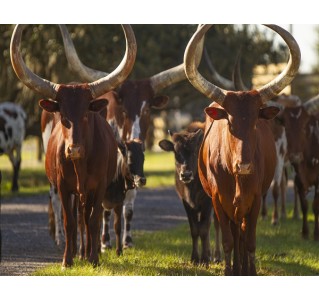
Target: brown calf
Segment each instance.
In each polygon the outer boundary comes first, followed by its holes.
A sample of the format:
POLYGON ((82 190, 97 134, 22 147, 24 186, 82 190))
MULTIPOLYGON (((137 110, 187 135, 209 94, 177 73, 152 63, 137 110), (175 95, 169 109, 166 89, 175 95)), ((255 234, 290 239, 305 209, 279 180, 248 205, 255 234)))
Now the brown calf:
POLYGON ((221 89, 208 81, 199 74, 194 59, 194 55, 198 42, 212 25, 203 25, 193 36, 185 51, 184 60, 187 77, 194 87, 215 102, 205 109, 206 117, 205 136, 199 154, 198 166, 200 179, 205 191, 212 199, 213 205, 221 226, 223 247, 225 255, 225 275, 236 275, 243 274, 256 275, 255 257, 256 243, 256 226, 262 197, 267 191, 273 178, 276 162, 276 153, 274 140, 267 120, 274 118, 279 111, 278 107, 268 106, 263 106, 292 81, 299 67, 300 61, 300 51, 296 42, 290 34, 278 26, 272 25, 266 25, 282 36, 289 47, 291 56, 288 65, 280 75, 268 84, 260 89, 246 92, 233 92, 221 89), (231 262, 232 249, 234 251, 233 268, 231 262))
MULTIPOLYGON (((210 231, 212 204, 211 200, 204 191, 199 178, 197 165, 199 149, 203 139, 204 133, 204 123, 192 123, 189 128, 178 133, 171 134, 172 142, 168 140, 161 140, 158 145, 165 151, 173 151, 175 158, 175 185, 177 193, 183 204, 188 218, 192 240, 192 248, 191 261, 196 264, 200 263, 208 265, 211 259, 210 244, 210 231), (200 237, 202 249, 201 256, 199 258, 198 247, 198 240, 200 237)), ((214 262, 221 262, 219 231, 219 224, 215 215, 214 219, 215 233, 215 241, 214 262)))
POLYGON ((134 34, 129 25, 122 25, 126 38, 126 52, 122 62, 118 68, 109 75, 101 79, 88 84, 70 85, 57 84, 40 78, 27 68, 22 58, 20 51, 21 36, 25 26, 17 25, 13 33, 10 52, 13 67, 18 77, 25 85, 52 100, 41 100, 39 104, 45 111, 58 113, 61 121, 57 122, 53 129, 48 142, 46 157, 46 171, 49 181, 57 190, 62 203, 66 242, 62 266, 67 267, 73 265, 73 258, 76 253, 76 239, 77 235, 76 224, 77 205, 74 195, 79 199, 80 205, 84 211, 84 215, 87 239, 86 246, 86 256, 93 265, 98 265, 98 238, 102 208, 102 200, 106 189, 115 175, 116 167, 117 144, 111 128, 99 113, 95 113, 105 108, 107 102, 103 100, 94 100, 99 96, 114 88, 128 76, 134 64, 136 53, 136 46, 134 34))

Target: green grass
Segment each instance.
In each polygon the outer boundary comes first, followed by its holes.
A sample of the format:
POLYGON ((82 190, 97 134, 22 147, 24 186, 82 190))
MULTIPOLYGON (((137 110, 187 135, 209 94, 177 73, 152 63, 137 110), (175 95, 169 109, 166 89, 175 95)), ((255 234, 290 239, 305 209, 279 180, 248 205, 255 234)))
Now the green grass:
MULTIPOLYGON (((94 268, 87 262, 76 259, 73 268, 61 271, 61 263, 53 264, 43 269, 36 271, 33 275, 46 276, 44 275, 61 276, 65 275, 74 276, 84 275, 89 276, 111 275, 116 276, 196 276, 216 276, 223 275, 224 264, 211 264, 209 268, 201 266, 194 266, 190 263, 191 247, 191 240, 187 223, 170 230, 153 232, 134 231, 135 248, 124 250, 123 256, 117 257, 113 248, 100 256, 100 267, 94 268)), ((301 220, 294 220, 289 216, 287 220, 281 221, 279 226, 275 227, 270 224, 270 217, 266 220, 259 220, 257 228, 257 240, 256 263, 258 275, 265 276, 310 276, 319 275, 319 243, 310 238, 306 240, 301 239, 301 220)), ((310 230, 313 231, 313 218, 310 213, 310 230)), ((214 246, 214 233, 212 229, 211 236, 211 245, 214 246)))

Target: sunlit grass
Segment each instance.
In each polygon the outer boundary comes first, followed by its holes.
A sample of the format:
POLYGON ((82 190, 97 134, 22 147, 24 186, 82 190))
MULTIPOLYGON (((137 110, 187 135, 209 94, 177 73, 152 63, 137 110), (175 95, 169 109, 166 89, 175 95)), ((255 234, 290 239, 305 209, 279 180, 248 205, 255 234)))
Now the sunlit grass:
MULTIPOLYGON (((84 275, 89 276, 93 275, 124 276, 194 276, 215 276, 223 275, 224 263, 218 265, 212 264, 207 268, 200 266, 195 266, 190 263, 191 249, 191 240, 187 223, 170 230, 153 232, 134 231, 135 248, 124 250, 123 256, 117 257, 113 249, 101 255, 101 265, 95 269, 88 263, 75 259, 75 266, 62 272, 60 263, 54 264, 44 269, 36 271, 33 275, 50 275, 55 276, 68 275, 75 276, 84 275)), ((289 218, 280 222, 278 226, 270 225, 270 217, 265 220, 259 219, 257 227, 257 243, 256 260, 257 274, 263 276, 312 276, 319 275, 319 242, 314 241, 311 235, 308 241, 301 238, 301 221, 289 218)), ((214 233, 212 228, 211 233, 211 246, 214 247, 214 233)), ((313 218, 310 218, 309 227, 312 234, 313 231, 313 218)), ((287 210, 292 211, 290 204, 287 210)))

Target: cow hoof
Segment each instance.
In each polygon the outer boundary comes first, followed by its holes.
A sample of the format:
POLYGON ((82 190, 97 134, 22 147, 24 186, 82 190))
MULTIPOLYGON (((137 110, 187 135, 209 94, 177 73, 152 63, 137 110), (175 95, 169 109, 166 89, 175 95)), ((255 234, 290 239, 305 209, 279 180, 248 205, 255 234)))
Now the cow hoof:
POLYGON ((133 248, 134 246, 132 242, 128 242, 130 243, 126 243, 123 245, 123 249, 133 248))
POLYGON ((101 246, 101 253, 104 253, 108 250, 112 249, 112 246, 110 242, 105 242, 107 243, 102 243, 101 246))

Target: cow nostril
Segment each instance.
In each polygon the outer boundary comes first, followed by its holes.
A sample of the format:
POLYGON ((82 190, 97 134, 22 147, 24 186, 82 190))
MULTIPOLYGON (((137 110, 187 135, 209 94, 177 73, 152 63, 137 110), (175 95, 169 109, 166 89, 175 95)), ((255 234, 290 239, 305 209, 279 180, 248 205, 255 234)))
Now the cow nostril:
POLYGON ((146 178, 142 177, 141 177, 139 181, 140 181, 140 184, 144 186, 146 183, 146 178))

